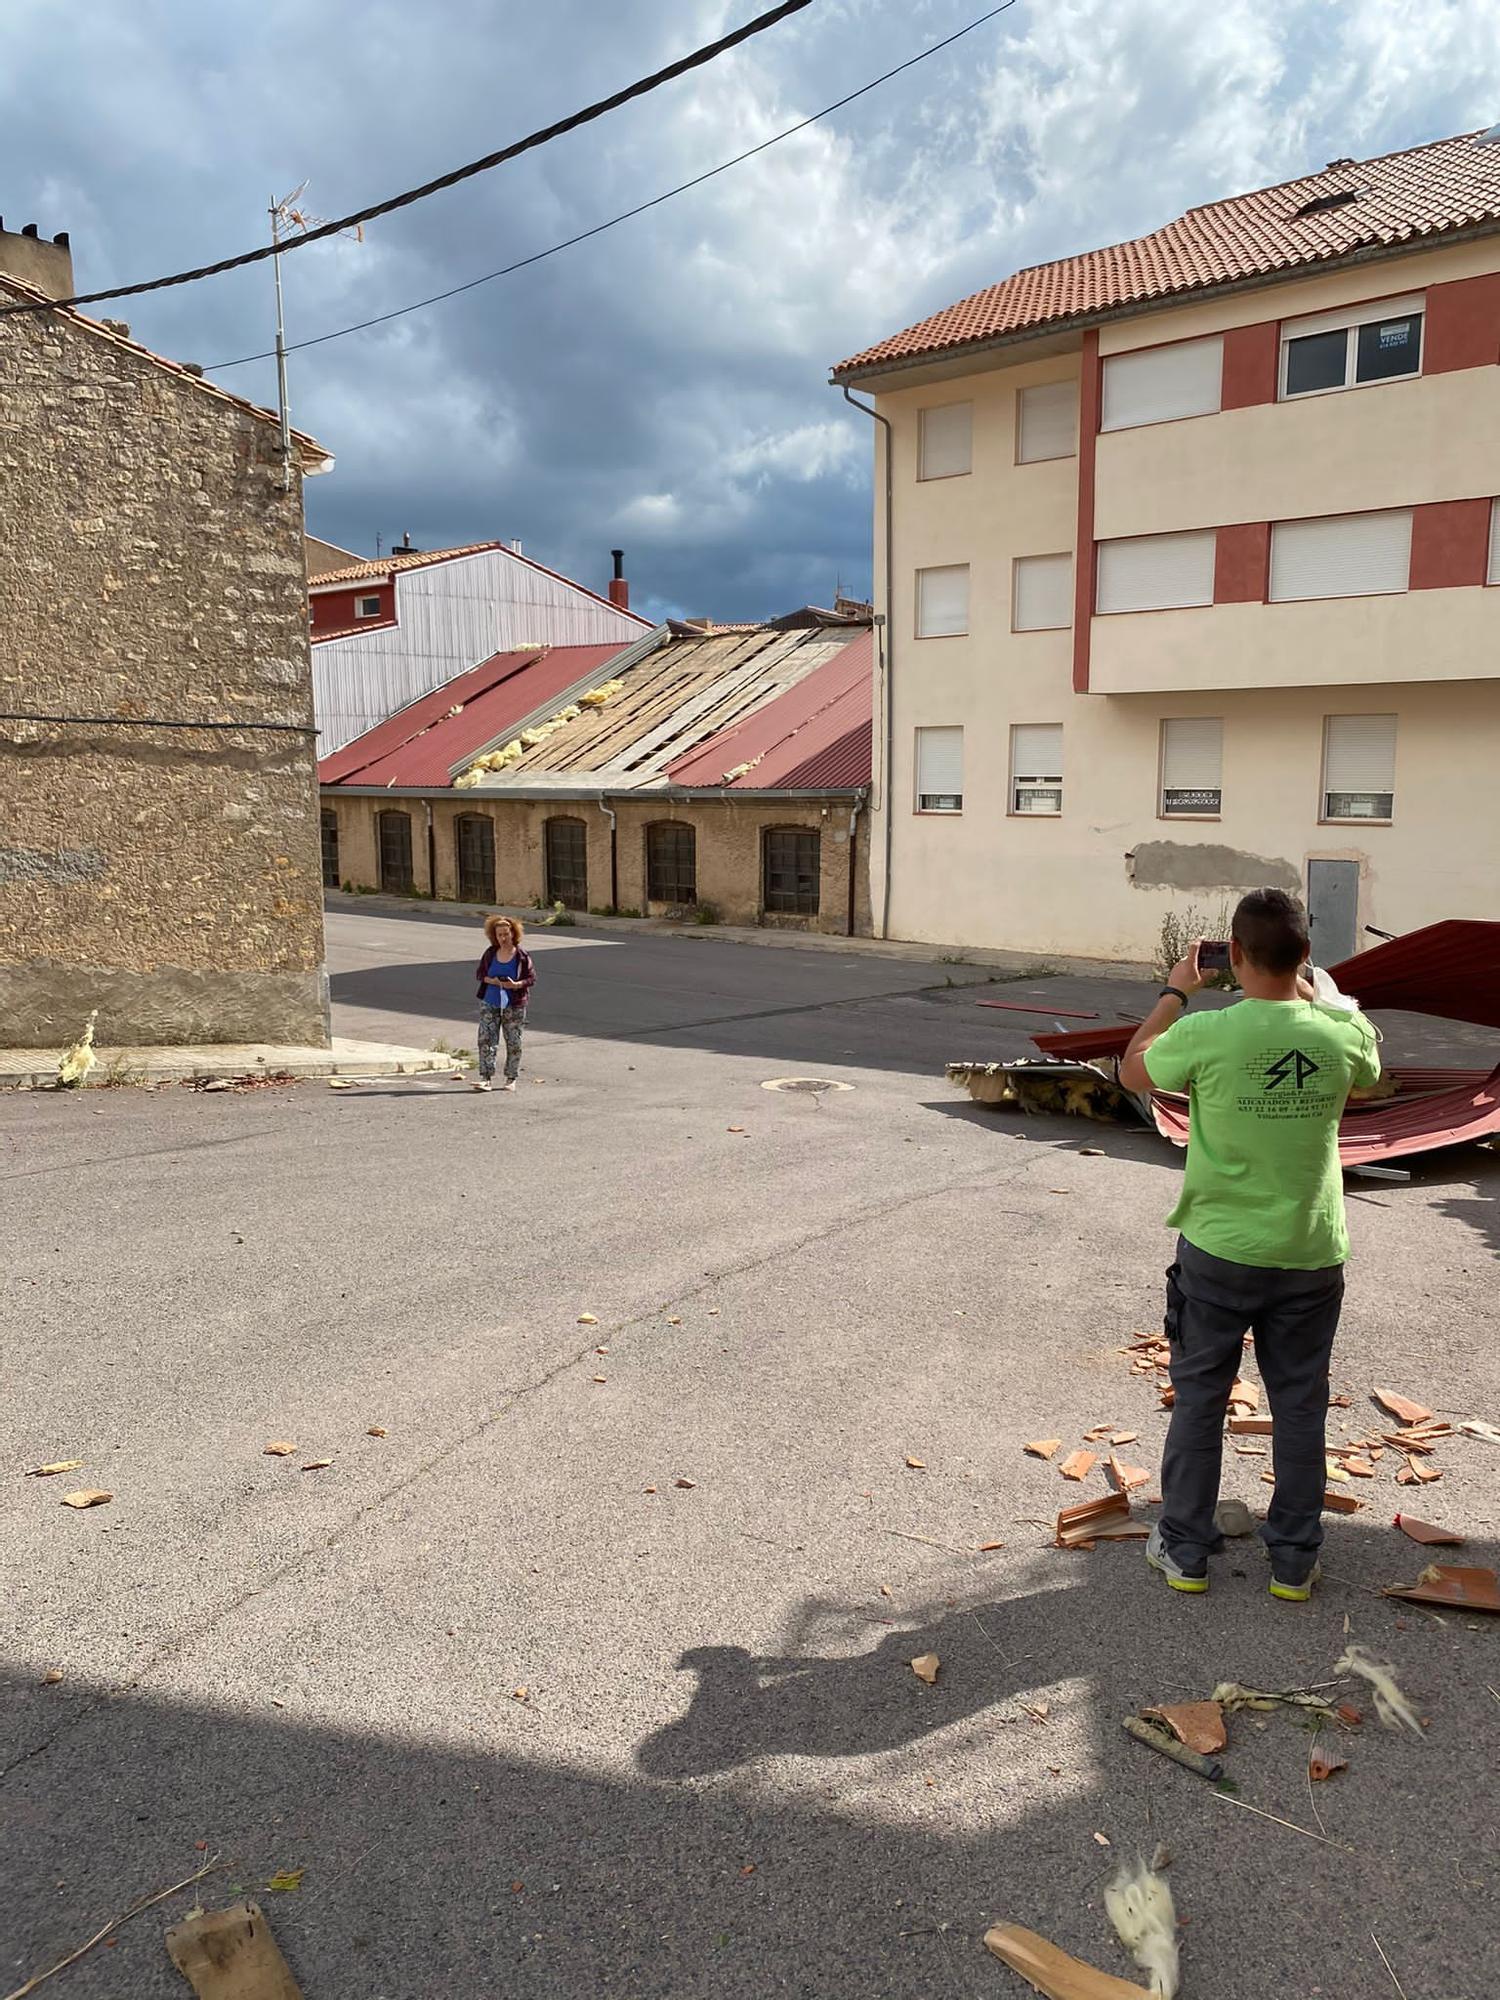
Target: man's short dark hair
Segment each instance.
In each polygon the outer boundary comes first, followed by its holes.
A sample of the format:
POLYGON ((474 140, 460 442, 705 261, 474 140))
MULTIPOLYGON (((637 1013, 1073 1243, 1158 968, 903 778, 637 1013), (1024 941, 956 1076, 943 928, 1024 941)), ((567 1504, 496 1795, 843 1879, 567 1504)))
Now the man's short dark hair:
POLYGON ((1232 936, 1252 965, 1262 972, 1279 975, 1295 971, 1309 958, 1310 946, 1306 914, 1299 899, 1279 889, 1262 889, 1245 894, 1236 908, 1232 922, 1232 936))

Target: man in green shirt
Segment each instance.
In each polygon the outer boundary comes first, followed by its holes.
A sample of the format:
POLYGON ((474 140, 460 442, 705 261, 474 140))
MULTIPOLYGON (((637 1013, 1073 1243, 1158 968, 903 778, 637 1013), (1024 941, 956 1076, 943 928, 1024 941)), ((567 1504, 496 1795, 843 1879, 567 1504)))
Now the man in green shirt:
POLYGON ((1162 1465, 1162 1512, 1147 1545, 1147 1560, 1179 1591, 1208 1590, 1208 1557, 1223 1545, 1214 1518, 1220 1481, 1223 1425, 1247 1330, 1251 1331, 1273 1418, 1274 1495, 1261 1533, 1271 1556, 1273 1596, 1305 1602, 1315 1581, 1322 1531, 1329 1362, 1340 1311, 1348 1244, 1336 1134, 1348 1094, 1379 1082, 1380 1068, 1374 1028, 1359 1012, 1321 1003, 1300 970, 1310 955, 1305 914, 1296 899, 1275 889, 1245 895, 1234 913, 1229 959, 1245 997, 1233 1006, 1189 1014, 1189 999, 1202 986, 1197 947, 1178 966, 1122 1059, 1120 1077, 1128 1090, 1190 1092, 1190 1135, 1181 1196, 1168 1222, 1181 1232, 1167 1283, 1166 1328, 1175 1401, 1162 1465))

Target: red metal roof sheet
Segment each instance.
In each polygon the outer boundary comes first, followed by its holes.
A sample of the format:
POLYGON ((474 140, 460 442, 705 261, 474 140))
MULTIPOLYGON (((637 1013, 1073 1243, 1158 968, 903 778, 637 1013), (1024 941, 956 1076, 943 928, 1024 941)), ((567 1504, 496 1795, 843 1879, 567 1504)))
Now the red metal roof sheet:
POLYGON ((424 695, 318 762, 319 783, 430 789, 451 788, 450 767, 500 736, 581 679, 604 669, 624 648, 617 644, 522 649, 500 653, 424 695))
MULTIPOLYGON (((1500 1069, 1499 1065, 1479 1083, 1467 1080, 1448 1090, 1430 1094, 1395 1097, 1350 1107, 1340 1124, 1338 1147, 1342 1167, 1387 1161, 1477 1140, 1500 1131, 1500 1069)), ((1158 1131, 1181 1145, 1188 1141, 1189 1103, 1186 1098, 1153 1096, 1152 1107, 1158 1131)))
POLYGON ((721 786, 731 790, 853 790, 870 784, 873 650, 872 634, 865 629, 813 673, 742 721, 715 735, 666 767, 671 783, 687 787, 721 786))
POLYGON ((1457 230, 1500 226, 1500 147, 1467 134, 1359 163, 1344 160, 1301 179, 1194 208, 1147 236, 1023 270, 838 363, 834 376, 950 351, 1049 325, 1059 325, 1251 278, 1295 273, 1358 251, 1399 248, 1457 230), (1307 214, 1308 205, 1341 194, 1354 199, 1307 214))

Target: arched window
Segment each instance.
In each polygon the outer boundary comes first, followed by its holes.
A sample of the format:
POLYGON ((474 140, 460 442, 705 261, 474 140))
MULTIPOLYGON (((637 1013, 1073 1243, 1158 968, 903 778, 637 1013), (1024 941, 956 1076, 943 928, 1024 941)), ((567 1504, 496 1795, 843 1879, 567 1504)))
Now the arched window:
POLYGON ((494 822, 488 815, 464 814, 457 818, 455 825, 457 892, 460 902, 492 903, 496 900, 494 822))
POLYGON ((337 812, 333 809, 325 807, 320 810, 320 824, 322 867, 322 880, 325 888, 338 888, 340 882, 339 859, 339 826, 337 812))
POLYGON ((649 902, 676 905, 694 904, 697 900, 696 867, 696 829, 689 823, 669 821, 650 824, 646 830, 647 895, 649 902))
POLYGON ((766 914, 818 915, 820 904, 820 832, 813 827, 766 828, 763 836, 762 907, 766 914))
POLYGON ((377 829, 379 864, 379 887, 386 893, 408 893, 413 887, 411 818, 407 812, 399 810, 383 810, 377 816, 377 829))
POLYGON ((544 829, 545 897, 549 904, 560 902, 570 909, 587 909, 587 828, 582 820, 569 817, 555 817, 546 821, 544 829))

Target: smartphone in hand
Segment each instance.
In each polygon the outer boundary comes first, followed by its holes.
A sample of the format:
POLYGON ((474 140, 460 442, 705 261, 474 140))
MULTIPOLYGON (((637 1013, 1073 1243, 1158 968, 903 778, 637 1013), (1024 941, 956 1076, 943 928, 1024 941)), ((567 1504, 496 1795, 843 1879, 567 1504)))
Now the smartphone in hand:
POLYGON ((1204 940, 1199 944, 1198 957, 1199 972, 1206 976, 1228 971, 1230 967, 1230 945, 1228 940, 1204 940))

